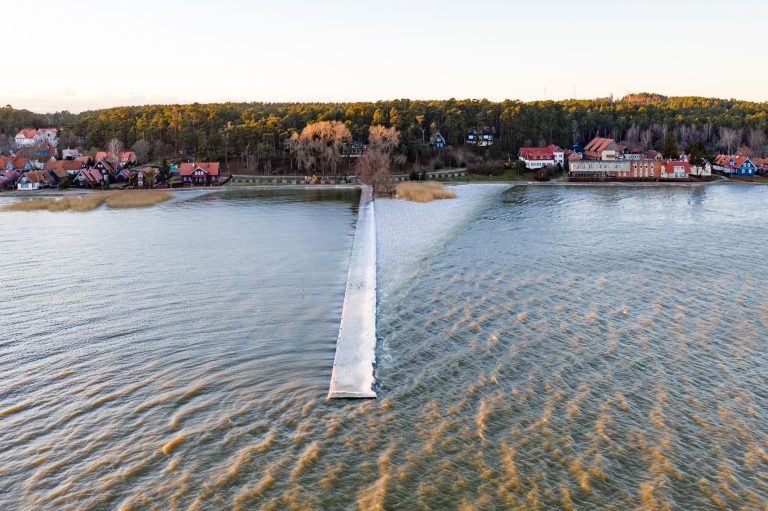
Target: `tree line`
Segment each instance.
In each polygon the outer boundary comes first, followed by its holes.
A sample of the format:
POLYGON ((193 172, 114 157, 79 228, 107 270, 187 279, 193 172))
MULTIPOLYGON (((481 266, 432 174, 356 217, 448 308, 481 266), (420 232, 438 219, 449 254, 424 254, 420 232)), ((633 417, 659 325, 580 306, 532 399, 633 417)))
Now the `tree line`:
POLYGON ((328 139, 369 143, 369 127, 379 125, 398 130, 398 145, 392 152, 400 158, 392 164, 403 167, 461 164, 467 154, 487 160, 504 160, 515 157, 521 146, 556 144, 565 147, 585 143, 595 136, 612 138, 641 149, 669 150, 674 147, 681 151, 697 143, 714 152, 731 152, 746 144, 760 154, 765 152, 768 127, 768 104, 745 101, 694 97, 667 97, 656 94, 631 94, 619 101, 591 100, 539 101, 439 100, 400 100, 344 103, 238 103, 136 106, 87 111, 76 115, 65 111, 51 114, 38 114, 6 106, 0 110, 0 151, 11 144, 10 138, 22 127, 61 127, 60 146, 80 147, 89 150, 106 148, 112 139, 119 139, 126 148, 138 148, 146 159, 176 158, 221 161, 234 168, 263 172, 287 172, 318 163, 327 172, 334 170, 344 162, 324 155, 316 140, 313 150, 299 151, 297 147, 324 135, 307 133, 302 141, 303 131, 310 124, 325 120, 337 130, 345 128, 343 136, 328 139), (463 147, 467 131, 478 128, 491 130, 495 144, 482 148, 463 147), (429 148, 430 136, 439 130, 454 151, 441 152, 429 148))

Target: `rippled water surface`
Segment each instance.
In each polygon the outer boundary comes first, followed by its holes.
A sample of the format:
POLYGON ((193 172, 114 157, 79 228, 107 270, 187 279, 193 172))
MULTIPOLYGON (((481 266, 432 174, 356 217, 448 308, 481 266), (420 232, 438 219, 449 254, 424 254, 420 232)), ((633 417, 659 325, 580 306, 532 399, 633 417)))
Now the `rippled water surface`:
POLYGON ((0 508, 21 509, 762 509, 768 504, 768 270, 763 260, 768 240, 768 188, 746 186, 674 187, 530 187, 506 189, 463 188, 458 199, 421 209, 383 200, 377 210, 380 252, 429 235, 424 215, 464 218, 433 238, 441 250, 415 249, 410 257, 388 258, 380 270, 378 378, 380 399, 365 402, 325 400, 354 225, 356 194, 339 192, 330 197, 229 193, 178 200, 148 210, 77 213, 0 213, 2 269, 0 336, 0 508))

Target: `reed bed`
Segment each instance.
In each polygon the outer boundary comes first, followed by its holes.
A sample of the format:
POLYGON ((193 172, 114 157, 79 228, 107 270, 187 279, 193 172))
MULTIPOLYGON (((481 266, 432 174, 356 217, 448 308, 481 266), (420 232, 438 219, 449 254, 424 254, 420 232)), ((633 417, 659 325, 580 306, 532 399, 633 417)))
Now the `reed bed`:
POLYGON ((7 211, 33 211, 46 210, 54 212, 63 211, 76 211, 83 212, 93 210, 106 203, 108 207, 116 209, 127 208, 148 207, 173 198, 173 194, 163 191, 152 191, 141 190, 133 191, 97 192, 75 196, 39 198, 23 200, 7 205, 3 209, 7 211))
POLYGON ((111 208, 121 209, 122 208, 127 208, 148 207, 171 199, 175 196, 172 193, 163 191, 125 191, 112 194, 106 199, 106 205, 111 208))
POLYGON ((405 182, 397 185, 395 193, 396 198, 408 200, 416 202, 430 202, 434 200, 451 199, 456 198, 456 193, 445 188, 441 183, 435 182, 405 182))

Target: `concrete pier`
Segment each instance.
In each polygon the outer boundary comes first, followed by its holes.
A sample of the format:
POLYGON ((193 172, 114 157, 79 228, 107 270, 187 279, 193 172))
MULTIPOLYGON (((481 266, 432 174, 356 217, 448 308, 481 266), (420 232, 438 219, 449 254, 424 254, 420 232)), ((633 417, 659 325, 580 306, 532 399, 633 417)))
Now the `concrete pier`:
POLYGON ((349 270, 335 357, 328 398, 375 398, 373 368, 375 361, 376 333, 376 232, 373 197, 371 187, 365 186, 362 190, 349 270))

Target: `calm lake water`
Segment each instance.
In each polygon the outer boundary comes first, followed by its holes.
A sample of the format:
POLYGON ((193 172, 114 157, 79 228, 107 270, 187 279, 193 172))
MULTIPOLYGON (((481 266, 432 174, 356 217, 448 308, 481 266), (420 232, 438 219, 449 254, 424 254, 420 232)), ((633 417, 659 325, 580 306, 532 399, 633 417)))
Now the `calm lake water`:
POLYGON ((273 194, 235 191, 199 196, 185 195, 151 209, 62 213, 0 213, 0 304, 0 509, 648 509, 764 509, 768 502, 768 270, 763 258, 768 244, 768 187, 718 186, 701 187, 461 187, 458 200, 420 205, 383 200, 377 204, 380 262, 378 378, 380 398, 373 401, 326 401, 359 195, 353 191, 273 194))

